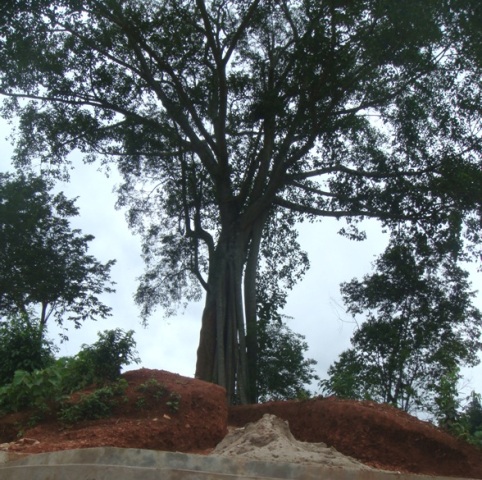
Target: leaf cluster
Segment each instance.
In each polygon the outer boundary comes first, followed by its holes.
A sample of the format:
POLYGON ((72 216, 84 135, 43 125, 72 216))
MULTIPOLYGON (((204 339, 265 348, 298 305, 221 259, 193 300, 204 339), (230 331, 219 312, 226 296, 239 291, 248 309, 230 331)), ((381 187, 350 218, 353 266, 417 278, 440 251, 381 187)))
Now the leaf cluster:
POLYGON ((308 359, 303 355, 309 349, 304 336, 294 332, 281 320, 261 318, 258 324, 258 346, 257 387, 258 401, 263 402, 275 400, 281 400, 306 398, 311 395, 306 386, 319 379, 315 372, 314 366, 317 362, 312 359, 308 359))
POLYGON ((13 316, 13 315, 4 319, 0 319, 0 357, 2 360, 0 364, 0 386, 12 382, 16 370, 22 370, 28 372, 44 369, 54 363, 54 356, 56 349, 52 341, 48 340, 45 336, 45 332, 40 328, 39 324, 26 315, 13 316))
POLYGON ((107 417, 111 415, 113 410, 119 403, 127 399, 125 396, 125 391, 127 387, 127 382, 123 379, 119 379, 87 395, 82 395, 79 401, 74 403, 64 402, 58 414, 58 418, 63 422, 69 424, 76 423, 83 420, 95 420, 107 417))
POLYGON ((35 308, 39 313, 39 322, 42 329, 51 314, 60 325, 64 321, 72 321, 77 329, 85 319, 106 318, 112 310, 98 299, 103 292, 111 292, 110 270, 115 261, 103 264, 88 254, 88 244, 95 238, 90 235, 82 235, 80 230, 71 228, 69 218, 79 213, 74 200, 69 200, 61 193, 55 195, 51 193, 52 185, 43 178, 30 175, 15 175, 1 173, 0 178, 0 314, 5 315, 11 314, 22 315, 35 308))
MULTIPOLYGON (((119 188, 120 204, 130 206, 130 225, 142 233, 147 270, 136 298, 147 317, 158 304, 165 308, 198 297, 209 273, 211 256, 222 228, 250 229, 257 221, 294 216, 312 219, 325 216, 350 219, 345 233, 352 238, 364 238, 356 227, 357 218, 378 217, 391 230, 401 221, 413 221, 424 235, 460 249, 462 233, 476 246, 480 229, 480 153, 480 90, 481 60, 478 21, 480 10, 476 0, 411 0, 402 6, 396 0, 344 2, 294 1, 139 1, 111 2, 59 0, 11 2, 3 5, 0 26, 0 91, 5 97, 3 116, 19 116, 16 164, 24 168, 35 159, 53 175, 62 176, 68 153, 79 148, 90 162, 96 157, 115 162, 125 181, 119 188), (468 178, 471 188, 461 188, 468 178)), ((283 252, 284 234, 273 231, 271 244, 283 252)), ((291 269, 288 253, 283 257, 291 269)))
POLYGON ((361 281, 355 279, 340 286, 348 310, 354 317, 362 315, 366 318, 351 337, 352 347, 341 354, 339 359, 328 370, 329 379, 322 381, 322 386, 326 391, 351 398, 370 398, 378 401, 392 403, 408 411, 415 409, 430 411, 436 400, 433 396, 440 395, 443 379, 462 365, 474 366, 479 362, 478 353, 481 349, 480 334, 482 326, 482 313, 471 304, 474 294, 470 289, 467 272, 463 271, 450 257, 441 263, 433 262, 433 257, 422 257, 417 254, 412 245, 403 240, 393 242, 375 263, 376 271, 361 281))
POLYGON ((131 330, 125 332, 120 329, 114 329, 97 333, 99 338, 93 345, 82 345, 81 349, 77 355, 71 359, 66 358, 66 367, 69 373, 68 377, 71 384, 71 391, 79 388, 79 386, 86 386, 94 383, 101 384, 108 382, 115 381, 120 375, 122 366, 126 366, 140 361, 135 350, 136 343, 133 337, 135 331, 131 330))
MULTIPOLYGON (((117 329, 99 333, 99 340, 91 346, 84 345, 76 356, 59 359, 47 367, 29 372, 17 368, 11 382, 2 386, 0 390, 0 411, 7 413, 27 408, 32 409, 39 414, 51 413, 58 410, 70 394, 92 384, 103 385, 118 381, 121 366, 138 361, 135 350, 135 343, 132 330, 126 333, 117 329)), ((113 406, 103 400, 120 393, 112 386, 91 399, 95 404, 105 403, 107 409, 113 406)), ((89 406, 82 405, 74 408, 76 415, 88 415, 89 406)), ((119 388, 124 384, 118 382, 119 388)))

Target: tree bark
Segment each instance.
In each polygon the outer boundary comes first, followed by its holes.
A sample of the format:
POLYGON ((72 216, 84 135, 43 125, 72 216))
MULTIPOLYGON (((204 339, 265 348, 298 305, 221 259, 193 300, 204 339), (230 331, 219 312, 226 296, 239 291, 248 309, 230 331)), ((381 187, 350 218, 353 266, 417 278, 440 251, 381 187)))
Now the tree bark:
POLYGON ((248 257, 250 263, 257 263, 259 248, 259 240, 253 241, 251 232, 241 231, 232 227, 222 230, 211 264, 211 268, 208 276, 206 301, 203 313, 199 347, 197 353, 196 377, 223 386, 227 392, 227 399, 230 404, 239 403, 244 404, 255 401, 252 389, 254 370, 251 357, 253 353, 252 341, 256 339, 255 333, 246 339, 245 310, 249 311, 251 331, 256 321, 256 296, 251 293, 255 290, 255 272, 248 275, 250 283, 245 279, 244 285, 245 291, 243 296, 243 282, 244 268, 248 257), (254 286, 250 282, 254 282, 254 286))
POLYGON ((244 302, 246 318, 246 338, 248 382, 248 403, 256 403, 258 398, 257 385, 258 344, 257 325, 257 284, 256 286, 259 254, 264 223, 261 221, 253 229, 249 251, 247 259, 244 280, 244 302))

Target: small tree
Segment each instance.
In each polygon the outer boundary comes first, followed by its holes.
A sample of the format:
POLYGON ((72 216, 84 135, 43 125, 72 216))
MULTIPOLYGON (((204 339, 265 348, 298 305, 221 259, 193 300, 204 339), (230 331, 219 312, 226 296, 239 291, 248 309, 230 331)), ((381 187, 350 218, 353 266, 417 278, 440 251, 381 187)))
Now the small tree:
POLYGON ((136 343, 133 337, 134 331, 130 329, 127 333, 120 329, 114 329, 98 333, 99 340, 91 346, 83 345, 81 350, 75 359, 79 365, 83 365, 92 377, 91 381, 103 382, 116 380, 120 375, 122 366, 140 362, 135 349, 136 343))
POLYGON ((14 377, 15 371, 20 370, 31 372, 38 369, 42 369, 50 365, 54 362, 54 356, 55 348, 52 342, 46 339, 43 332, 38 323, 30 319, 25 315, 20 315, 16 316, 11 316, 5 320, 0 320, 0 386, 10 383, 14 377))
POLYGON ((261 319, 259 323, 258 342, 259 353, 258 358, 257 387, 258 401, 263 402, 274 400, 282 400, 307 397, 311 394, 305 387, 315 380, 319 380, 313 367, 317 362, 312 359, 305 359, 304 354, 308 349, 308 344, 304 341, 305 337, 292 331, 287 325, 280 320, 269 320, 261 319))
POLYGON ((17 176, 2 173, 0 180, 0 315, 25 315, 35 307, 39 312, 39 327, 43 330, 51 314, 60 325, 65 320, 73 321, 77 329, 85 319, 106 318, 110 313, 110 309, 99 300, 98 296, 105 292, 113 292, 110 271, 114 261, 103 264, 87 253, 89 242, 95 238, 91 235, 82 235, 80 230, 71 228, 68 218, 79 214, 73 200, 69 200, 61 193, 54 196, 50 191, 50 185, 44 179, 33 176, 17 176))
POLYGON ((465 407, 462 416, 467 422, 468 430, 469 434, 482 446, 482 398, 481 394, 472 391, 470 395, 468 404, 465 407))
POLYGON ((453 428, 458 419, 460 403, 458 388, 458 383, 461 377, 459 368, 456 368, 451 371, 449 371, 434 383, 433 388, 435 394, 433 405, 432 412, 439 426, 449 430, 453 428))
POLYGON ((341 289, 349 312, 355 316, 365 314, 367 319, 355 332, 351 340, 353 347, 343 353, 328 371, 329 379, 320 382, 325 391, 354 398, 371 398, 378 401, 391 403, 407 411, 415 408, 430 411, 434 409, 435 395, 442 403, 439 409, 444 418, 453 413, 454 407, 447 404, 447 400, 453 400, 453 385, 449 382, 450 376, 462 365, 475 366, 479 361, 477 355, 481 345, 479 340, 482 323, 482 313, 472 306, 471 300, 474 294, 469 289, 468 274, 459 268, 452 259, 433 256, 426 250, 424 255, 416 251, 415 246, 402 238, 394 241, 375 264, 377 271, 364 277, 362 281, 356 279, 342 285, 341 289))

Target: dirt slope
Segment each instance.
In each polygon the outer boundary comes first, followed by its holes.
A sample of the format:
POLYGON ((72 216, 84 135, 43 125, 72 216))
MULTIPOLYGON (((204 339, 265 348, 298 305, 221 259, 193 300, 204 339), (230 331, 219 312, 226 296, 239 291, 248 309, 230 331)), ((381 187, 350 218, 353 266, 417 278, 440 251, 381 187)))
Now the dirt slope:
POLYGON ((228 426, 237 427, 259 420, 266 412, 288 421, 291 432, 297 440, 305 442, 323 442, 345 455, 352 457, 370 466, 395 471, 482 479, 482 450, 466 444, 428 424, 386 405, 342 400, 334 398, 319 398, 305 401, 275 402, 257 405, 226 407, 223 388, 160 370, 141 369, 123 374, 128 383, 127 400, 120 402, 110 418, 92 421, 83 421, 73 425, 62 424, 54 417, 45 420, 32 428, 25 428, 26 412, 0 417, 0 448, 29 453, 98 446, 109 446, 141 448, 209 454, 227 433, 228 426), (144 384, 152 378, 165 387, 167 393, 160 399, 138 389, 144 384), (171 392, 178 395, 176 405, 168 405, 171 392), (19 430, 22 437, 31 440, 18 442, 19 430))

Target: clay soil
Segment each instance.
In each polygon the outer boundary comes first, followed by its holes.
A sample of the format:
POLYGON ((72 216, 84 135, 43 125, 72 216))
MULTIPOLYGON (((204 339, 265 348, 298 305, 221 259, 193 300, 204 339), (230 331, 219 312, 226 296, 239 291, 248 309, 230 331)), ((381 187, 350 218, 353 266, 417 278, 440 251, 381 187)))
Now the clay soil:
MULTIPOLYGON (((239 427, 258 420, 267 412, 288 421, 295 439, 306 442, 323 442, 342 453, 373 467, 400 472, 461 477, 482 479, 482 450, 468 444, 429 424, 387 405, 343 400, 332 397, 297 401, 273 402, 255 405, 230 407, 226 405, 224 391, 221 387, 161 370, 140 369, 122 374, 128 384, 125 401, 120 401, 109 418, 93 421, 83 421, 70 425, 60 422, 55 415, 42 420, 34 427, 26 428, 29 412, 10 414, 0 418, 0 447, 15 452, 31 453, 102 446, 149 449, 207 454, 223 439, 231 427, 239 427), (166 393, 159 399, 138 388, 153 378, 165 387, 166 393)), ((81 397, 77 394, 74 401, 81 397)))

